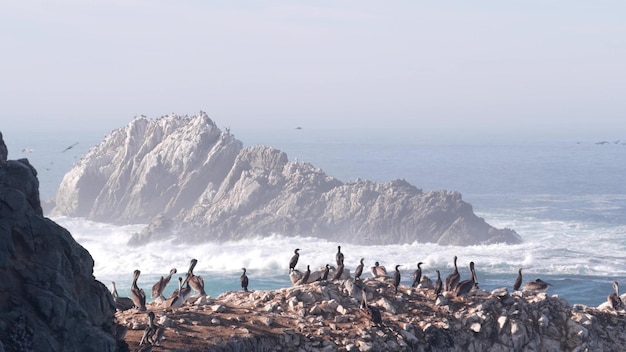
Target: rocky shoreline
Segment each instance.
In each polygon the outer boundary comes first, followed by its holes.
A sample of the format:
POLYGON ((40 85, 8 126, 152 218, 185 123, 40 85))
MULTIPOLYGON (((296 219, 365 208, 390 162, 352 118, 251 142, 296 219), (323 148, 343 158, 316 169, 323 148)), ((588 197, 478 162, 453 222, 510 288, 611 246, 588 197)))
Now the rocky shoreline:
MULTIPOLYGON (((225 293, 216 298, 201 297, 195 302, 174 310, 167 310, 157 303, 148 303, 148 310, 156 313, 158 323, 165 328, 164 338, 154 351, 409 351, 622 351, 626 343, 626 321, 624 310, 600 309, 577 305, 571 306, 563 299, 543 293, 509 291, 505 288, 488 292, 476 288, 466 297, 456 297, 446 292, 436 299, 434 289, 400 286, 396 295, 390 279, 380 278, 354 281, 352 278, 330 282, 323 281, 270 291, 233 291, 225 293), (362 307, 363 293, 361 287, 365 288, 367 303, 381 312, 382 324, 376 324, 362 307)), ((116 321, 128 328, 126 341, 131 348, 138 347, 147 323, 147 313, 133 310, 116 313, 116 321)))

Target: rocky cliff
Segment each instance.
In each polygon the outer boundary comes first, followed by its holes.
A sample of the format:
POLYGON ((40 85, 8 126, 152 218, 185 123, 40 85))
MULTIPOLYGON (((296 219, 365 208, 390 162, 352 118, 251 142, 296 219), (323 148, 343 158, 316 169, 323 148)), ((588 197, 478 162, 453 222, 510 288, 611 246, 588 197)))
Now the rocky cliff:
MULTIPOLYGON (((227 292, 214 299, 205 297, 175 310, 165 310, 156 303, 148 304, 148 310, 156 313, 157 322, 164 328, 164 337, 158 350, 180 351, 309 351, 320 352, 347 351, 494 352, 564 352, 614 352, 623 351, 626 343, 626 321, 623 310, 600 309, 578 305, 571 306, 563 299, 543 293, 515 291, 510 293, 505 287, 490 292, 474 288, 466 297, 456 297, 447 291, 437 298, 432 287, 413 288, 401 285, 395 294, 390 278, 366 279, 362 281, 349 279, 330 282, 323 281, 271 291, 227 292), (380 312, 380 323, 371 318, 371 311, 380 312), (362 305, 364 295, 370 309, 364 309, 362 305)), ((129 311, 116 313, 117 320, 129 328, 127 341, 130 346, 138 346, 147 322, 147 312, 129 311)))
POLYGON ((120 345, 116 339, 118 327, 114 322, 114 308, 111 296, 104 285, 93 278, 93 259, 85 249, 76 243, 68 231, 43 216, 39 200, 39 184, 36 171, 26 159, 8 160, 6 146, 0 133, 0 278, 0 351, 118 351, 124 342, 120 345))
POLYGON ((312 236, 354 243, 389 244, 420 242, 434 242, 444 245, 469 245, 501 242, 518 244, 522 239, 512 230, 494 228, 473 213, 471 205, 463 201, 460 193, 451 191, 424 192, 405 181, 398 180, 380 184, 368 181, 344 183, 308 163, 289 161, 285 153, 267 146, 244 147, 229 131, 221 131, 204 112, 196 116, 167 116, 152 120, 143 117, 135 118, 128 126, 114 131, 84 157, 64 178, 58 190, 53 214, 83 217, 97 221, 119 223, 151 223, 143 232, 134 236, 130 242, 136 244, 172 237, 185 242, 240 239, 252 236, 274 234, 312 236))

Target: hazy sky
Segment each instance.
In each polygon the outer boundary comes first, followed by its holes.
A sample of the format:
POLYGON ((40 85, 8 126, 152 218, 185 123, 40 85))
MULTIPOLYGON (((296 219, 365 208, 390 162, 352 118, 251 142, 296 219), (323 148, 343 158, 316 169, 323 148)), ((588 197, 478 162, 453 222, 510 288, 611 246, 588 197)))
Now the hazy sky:
POLYGON ((218 124, 235 130, 246 126, 361 127, 424 128, 470 130, 488 129, 503 134, 540 131, 603 134, 626 137, 626 2, 620 1, 308 1, 235 1, 83 0, 39 1, 24 0, 0 2, 0 130, 7 127, 48 128, 80 123, 108 131, 126 124, 137 114, 155 117, 171 113, 192 114, 204 109, 218 124))

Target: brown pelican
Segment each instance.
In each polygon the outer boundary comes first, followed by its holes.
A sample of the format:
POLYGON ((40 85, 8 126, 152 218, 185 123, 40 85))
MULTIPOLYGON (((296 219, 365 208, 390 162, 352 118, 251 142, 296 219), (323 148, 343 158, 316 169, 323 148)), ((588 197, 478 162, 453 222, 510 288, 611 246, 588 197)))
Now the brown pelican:
POLYGON ((607 299, 610 307, 614 309, 614 310, 618 310, 622 308, 623 304, 623 303, 619 295, 619 289, 618 282, 614 281, 612 285, 614 290, 614 293, 610 294, 607 299))
POLYGON ((337 269, 334 274, 333 279, 333 280, 337 280, 340 279, 343 273, 344 269, 343 256, 341 258, 340 264, 339 264, 337 269))
POLYGON ((417 268, 414 273, 413 276, 413 281, 411 286, 413 287, 417 287, 421 280, 422 275, 422 271, 421 266, 423 264, 422 262, 418 262, 417 264, 417 268))
POLYGON ((442 282, 439 270, 436 270, 437 274, 437 279, 435 283, 434 288, 436 298, 441 294, 442 288, 442 282))
POLYGON ((375 264, 375 266, 371 267, 371 272, 374 278, 381 277, 387 277, 387 272, 385 267, 380 265, 378 261, 376 261, 375 264))
POLYGON ((148 313, 149 323, 145 330, 142 338, 140 341, 139 346, 143 345, 144 341, 151 345, 159 345, 163 337, 164 333, 164 328, 160 326, 155 323, 155 315, 152 311, 148 313))
POLYGON ((197 259, 192 259, 187 273, 184 282, 185 283, 201 296, 206 296, 206 293, 204 289, 204 282, 202 276, 197 276, 193 274, 193 270, 197 263, 197 259))
POLYGON ((522 280, 522 269, 521 267, 518 271, 518 275, 514 283, 513 289, 514 291, 518 291, 521 286, 522 280))
POLYGON ((336 254, 336 262, 338 266, 342 265, 344 261, 344 256, 342 252, 341 254, 341 246, 338 246, 338 250, 336 254))
POLYGON ((247 276, 246 273, 246 268, 244 267, 243 269, 242 267, 243 273, 240 278, 240 281, 242 289, 247 292, 248 290, 248 285, 249 281, 247 276))
POLYGON ((177 269, 176 268, 172 268, 169 273, 166 277, 161 276, 158 282, 155 283, 152 288, 151 297, 154 298, 158 297, 158 298, 162 300, 164 299, 163 294, 164 291, 166 287, 169 283, 173 274, 177 273, 177 269))
POLYGON ((183 280, 181 276, 178 279, 179 282, 178 289, 174 291, 170 297, 166 301, 166 307, 174 309, 174 308, 178 308, 182 307, 185 301, 185 293, 190 294, 191 292, 191 288, 187 286, 186 289, 182 287, 183 280))
POLYGON ((547 283, 540 279, 536 279, 535 281, 526 283, 523 288, 523 291, 527 291, 542 292, 546 291, 547 289, 551 284, 547 283))
POLYGON ((310 267, 311 266, 307 265, 307 269, 302 278, 296 283, 297 285, 306 284, 309 278, 310 274, 310 267))
POLYGON ((137 281, 140 275, 140 270, 135 270, 133 275, 133 279, 131 287, 131 297, 134 303, 135 307, 142 311, 146 311, 146 307, 145 304, 146 300, 146 296, 144 290, 139 288, 137 285, 137 281))
POLYGON ((299 259, 299 248, 295 248, 294 253, 295 253, 290 260, 289 264, 289 268, 290 272, 295 269, 295 265, 296 266, 299 259))
POLYGON ((399 267, 402 265, 396 265, 395 268, 395 272, 393 276, 393 282, 395 289, 395 293, 397 294, 399 284, 400 284, 401 279, 401 275, 399 269, 399 267))
POLYGON ((360 260, 360 264, 356 267, 354 276, 355 275, 354 279, 356 280, 359 279, 360 281, 360 277, 362 273, 364 265, 363 260, 364 262, 364 258, 361 258, 360 260))
POLYGON ((133 300, 127 297, 120 297, 116 289, 116 285, 114 281, 112 281, 112 291, 111 293, 117 310, 124 311, 130 309, 134 307, 134 303, 133 300))
POLYGON ((465 295, 471 291, 474 287, 477 281, 476 278, 474 267, 474 263, 473 261, 469 263, 470 273, 470 279, 459 282, 454 289, 455 296, 459 297, 457 296, 465 295))
POLYGON ((460 280, 460 274, 458 270, 457 263, 457 256, 454 256, 454 270, 445 280, 444 287, 444 291, 450 291, 454 289, 459 282, 460 280))

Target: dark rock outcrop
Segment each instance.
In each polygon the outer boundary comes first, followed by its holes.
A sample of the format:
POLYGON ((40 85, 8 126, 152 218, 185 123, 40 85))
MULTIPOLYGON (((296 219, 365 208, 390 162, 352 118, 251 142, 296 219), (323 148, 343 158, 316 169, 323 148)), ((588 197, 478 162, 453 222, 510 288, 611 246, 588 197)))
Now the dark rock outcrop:
MULTIPOLYGON (((43 216, 39 200, 39 184, 36 171, 26 159, 8 160, 4 157, 0 162, 0 278, 0 351, 118 351, 120 347, 114 336, 117 327, 114 322, 114 308, 111 296, 105 286, 93 277, 93 260, 89 253, 74 240, 68 231, 43 216)), ((0 151, 7 149, 3 141, 0 145, 0 151)))
POLYGON ((380 184, 368 181, 344 183, 307 163, 289 161, 285 153, 270 147, 258 146, 245 148, 229 131, 221 132, 205 113, 192 117, 167 116, 152 121, 144 117, 136 118, 125 128, 114 131, 98 146, 90 151, 64 178, 57 195, 53 214, 82 217, 98 221, 124 224, 157 222, 132 238, 130 243, 138 244, 173 236, 184 242, 239 239, 253 236, 274 234, 310 236, 361 244, 390 244, 420 242, 434 242, 444 245, 467 245, 497 243, 519 243, 522 239, 512 230, 494 228, 473 213, 471 205, 463 201, 460 193, 445 190, 425 193, 402 179, 380 184))

